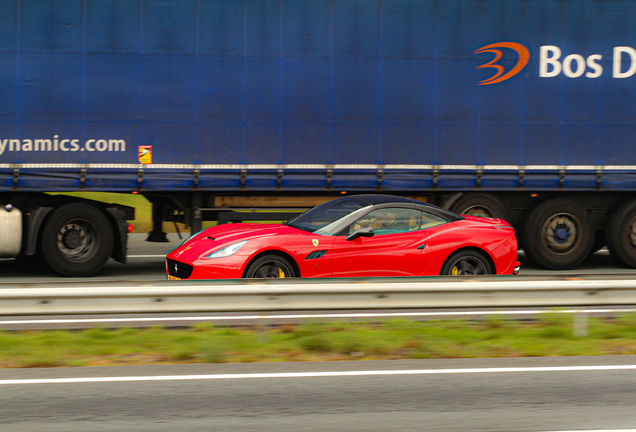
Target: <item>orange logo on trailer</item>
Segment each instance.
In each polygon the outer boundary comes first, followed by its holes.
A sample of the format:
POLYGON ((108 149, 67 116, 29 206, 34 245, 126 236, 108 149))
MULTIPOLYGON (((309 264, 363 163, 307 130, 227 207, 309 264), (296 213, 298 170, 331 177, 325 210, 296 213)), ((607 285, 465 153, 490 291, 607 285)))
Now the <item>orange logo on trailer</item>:
POLYGON ((143 146, 138 146, 138 155, 139 163, 144 164, 152 164, 152 146, 150 145, 141 145, 143 146))
POLYGON ((477 69, 493 68, 496 72, 493 76, 485 80, 479 82, 479 85, 489 85, 499 83, 509 79, 516 75, 528 64, 530 57, 529 50, 523 45, 513 42, 501 42, 482 47, 475 51, 474 54, 478 54, 487 52, 495 54, 495 58, 485 64, 478 66, 477 69), (503 48, 511 50, 517 54, 518 60, 515 66, 507 72, 502 65, 496 64, 504 55, 503 51, 498 48, 503 48))

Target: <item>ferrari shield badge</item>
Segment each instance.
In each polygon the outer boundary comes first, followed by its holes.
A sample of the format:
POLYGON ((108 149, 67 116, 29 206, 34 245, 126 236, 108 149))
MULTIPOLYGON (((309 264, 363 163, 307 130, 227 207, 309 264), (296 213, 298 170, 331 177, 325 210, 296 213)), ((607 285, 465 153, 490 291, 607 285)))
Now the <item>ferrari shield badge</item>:
POLYGON ((312 239, 312 243, 314 247, 317 247, 319 244, 319 240, 317 239, 312 239))

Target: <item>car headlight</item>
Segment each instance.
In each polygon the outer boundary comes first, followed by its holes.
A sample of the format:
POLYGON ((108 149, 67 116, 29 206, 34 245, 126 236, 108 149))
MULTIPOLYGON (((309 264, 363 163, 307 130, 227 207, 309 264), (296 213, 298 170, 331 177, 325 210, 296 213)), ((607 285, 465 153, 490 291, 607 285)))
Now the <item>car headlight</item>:
POLYGON ((214 252, 204 257, 207 259, 227 257, 232 255, 241 249, 241 247, 247 243, 247 240, 245 240, 225 247, 214 252))

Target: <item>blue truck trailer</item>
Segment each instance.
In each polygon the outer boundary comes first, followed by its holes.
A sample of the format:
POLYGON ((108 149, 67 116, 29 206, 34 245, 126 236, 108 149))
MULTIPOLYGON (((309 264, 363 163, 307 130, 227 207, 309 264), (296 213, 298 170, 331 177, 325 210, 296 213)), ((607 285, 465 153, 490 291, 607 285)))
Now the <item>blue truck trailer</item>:
POLYGON ((504 218, 514 225, 527 256, 548 269, 573 268, 605 244, 621 264, 636 268, 636 3, 623 0, 5 0, 0 15, 0 257, 41 257, 51 268, 69 277, 95 274, 109 258, 126 261, 126 220, 133 217, 130 208, 57 195, 46 192, 101 191, 144 194, 153 204, 153 229, 148 240, 163 242, 162 221, 182 221, 196 233, 204 220, 227 221, 284 217, 288 211, 309 207, 341 194, 379 192, 415 197, 461 213, 504 218), (235 212, 245 210, 272 210, 268 213, 235 212))

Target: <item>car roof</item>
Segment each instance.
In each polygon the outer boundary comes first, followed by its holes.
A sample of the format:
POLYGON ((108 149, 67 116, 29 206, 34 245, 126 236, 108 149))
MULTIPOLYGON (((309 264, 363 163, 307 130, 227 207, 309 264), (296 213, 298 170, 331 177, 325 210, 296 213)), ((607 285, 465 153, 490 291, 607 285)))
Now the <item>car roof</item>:
POLYGON ((380 194, 367 194, 363 195, 352 195, 339 198, 345 202, 349 200, 354 201, 360 201, 368 203, 370 205, 382 204, 387 203, 403 203, 424 204, 423 202, 399 196, 386 195, 380 194))
POLYGON ((392 204, 408 204, 415 205, 421 209, 438 215, 450 221, 454 221, 463 219, 463 217, 445 209, 417 200, 399 196, 379 194, 364 194, 362 195, 353 195, 337 198, 343 202, 351 201, 360 203, 360 202, 382 208, 392 204))

